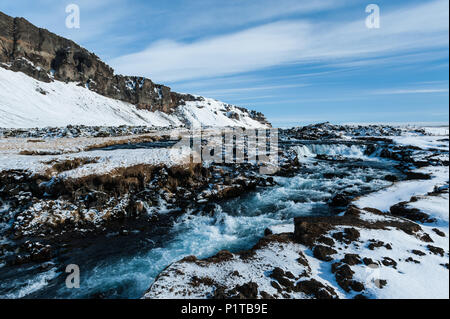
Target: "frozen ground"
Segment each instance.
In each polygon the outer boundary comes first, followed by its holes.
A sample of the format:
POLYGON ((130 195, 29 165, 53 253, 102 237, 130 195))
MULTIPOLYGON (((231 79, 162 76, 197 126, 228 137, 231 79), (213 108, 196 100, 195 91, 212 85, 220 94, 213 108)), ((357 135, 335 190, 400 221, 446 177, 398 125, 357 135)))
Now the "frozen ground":
MULTIPOLYGON (((163 230, 164 235, 129 234, 127 242, 120 238, 120 230, 109 233, 106 239, 89 249, 77 249, 70 253, 70 262, 85 264, 83 288, 75 292, 62 288, 64 273, 55 260, 45 270, 38 265, 15 268, 0 267, 0 295, 10 298, 25 297, 141 297, 147 288, 146 298, 227 297, 241 295, 246 298, 321 298, 328 297, 351 298, 362 295, 369 298, 448 298, 448 135, 435 136, 386 127, 380 129, 389 135, 379 135, 380 127, 352 127, 338 140, 295 141, 295 145, 287 146, 281 161, 289 158, 298 161, 299 169, 296 174, 274 177, 276 185, 260 188, 236 198, 196 209, 190 208, 183 214, 168 200, 174 195, 165 188, 168 181, 150 182, 161 200, 156 203, 146 202, 147 197, 139 198, 151 212, 162 218, 175 214, 173 226, 163 230), (303 242, 294 236, 300 226, 293 218, 307 218, 312 231, 318 217, 327 227, 323 234, 312 242, 303 242), (328 206, 336 194, 350 196, 364 194, 351 202, 360 210, 357 215, 340 219, 345 208, 334 210, 328 206), (401 201, 409 209, 416 208, 427 215, 432 222, 409 221, 405 216, 393 216, 389 209, 401 201), (399 179, 405 170, 431 178, 397 181, 385 178, 393 174, 399 179), (371 149, 367 133, 375 134, 380 141, 379 148, 371 149), (356 229, 358 235, 350 241, 341 238, 348 228, 356 229), (221 253, 213 259, 200 260, 193 257, 180 261, 191 254, 204 259, 223 249, 231 251, 221 253), (331 254, 324 256, 315 252, 320 244, 333 250, 331 254), (253 250, 248 250, 263 236, 266 228, 276 235, 267 235, 253 250), (398 169, 394 154, 406 159, 398 169), (362 134, 367 140, 359 140, 362 134)), ((142 164, 165 164, 169 166, 185 162, 188 154, 166 148, 114 148, 106 151, 103 146, 117 146, 158 140, 161 135, 179 136, 180 132, 160 131, 133 136, 64 138, 26 137, 0 138, 0 171, 15 170, 63 179, 84 177, 93 174, 107 174, 117 169, 142 164), (60 170, 52 167, 56 164, 77 159, 89 159, 76 167, 60 170)), ((68 211, 77 215, 80 211, 66 199, 39 198, 18 217, 33 217, 30 226, 65 219, 68 211)), ((222 181, 225 171, 233 171, 234 167, 218 167, 211 177, 208 188, 189 201, 209 205, 207 195, 227 187, 222 181)), ((84 221, 102 219, 108 211, 87 208, 84 221)), ((319 135, 314 129, 304 135, 310 137, 335 135, 333 129, 319 127, 319 135)), ((124 194, 111 210, 122 210, 131 200, 124 194)), ((0 207, 1 214, 8 214, 8 206, 5 202, 0 207)), ((237 171, 237 182, 248 172, 244 170, 237 171)), ((174 194, 191 189, 177 188, 174 194)))
MULTIPOLYGON (((448 129, 426 129, 427 134, 440 134, 434 137, 408 133, 402 136, 389 136, 397 144, 405 147, 414 146, 412 156, 423 161, 425 152, 429 160, 431 153, 438 149, 441 159, 447 160, 447 164, 413 168, 412 172, 430 175, 429 179, 396 182, 383 189, 358 198, 352 203, 356 206, 340 217, 310 219, 296 220, 295 225, 286 222, 268 227, 274 235, 267 235, 260 243, 250 250, 238 253, 222 252, 212 258, 201 260, 190 257, 174 263, 162 272, 143 298, 209 298, 216 297, 275 298, 353 298, 358 297, 388 299, 393 298, 449 299, 449 203, 448 134, 448 129), (421 222, 408 215, 417 212, 426 214, 428 222, 421 222), (389 209, 401 201, 407 211, 400 214, 389 209), (309 243, 305 238, 313 235, 318 226, 322 234, 309 243)), ((353 158, 364 157, 363 150, 342 145, 328 146, 304 145, 295 149, 306 164, 315 154, 344 155, 353 158)))
POLYGON ((35 80, 20 72, 14 72, 0 67, 0 127, 13 128, 56 127, 70 125, 107 126, 134 125, 143 125, 155 127, 204 126, 230 126, 253 127, 266 127, 250 117, 248 113, 234 106, 211 99, 204 98, 200 101, 188 102, 180 106, 170 115, 159 111, 153 112, 142 110, 131 104, 105 97, 95 93, 84 87, 80 87, 74 82, 66 83, 58 81, 47 83, 35 80))

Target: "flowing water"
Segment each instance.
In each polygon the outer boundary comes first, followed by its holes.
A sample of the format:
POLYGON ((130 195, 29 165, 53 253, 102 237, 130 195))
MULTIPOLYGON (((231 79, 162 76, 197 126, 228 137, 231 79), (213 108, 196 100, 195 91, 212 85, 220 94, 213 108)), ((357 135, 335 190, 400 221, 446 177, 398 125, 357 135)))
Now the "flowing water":
POLYGON ((394 167, 395 163, 365 156, 363 146, 335 145, 313 145, 294 146, 305 167, 294 177, 276 177, 277 186, 258 189, 241 197, 216 204, 215 213, 209 215, 189 212, 175 218, 173 226, 161 229, 151 234, 134 233, 129 236, 113 236, 100 239, 81 248, 75 249, 62 255, 44 270, 42 265, 0 268, 0 296, 10 298, 24 297, 29 298, 39 297, 48 298, 90 298, 94 297, 117 298, 140 298, 149 287, 159 273, 171 263, 189 255, 194 255, 200 258, 208 257, 223 249, 237 251, 250 248, 262 237, 265 229, 272 226, 284 225, 286 230, 293 231, 293 218, 299 216, 337 214, 341 211, 329 207, 327 203, 335 194, 345 191, 355 194, 367 193, 390 185, 382 178, 388 174, 399 174, 394 167), (63 267, 69 264, 78 264, 81 271, 81 283, 79 289, 66 289, 65 284, 66 274, 63 267), (347 157, 346 161, 327 161, 314 159, 315 154, 322 154, 347 157))

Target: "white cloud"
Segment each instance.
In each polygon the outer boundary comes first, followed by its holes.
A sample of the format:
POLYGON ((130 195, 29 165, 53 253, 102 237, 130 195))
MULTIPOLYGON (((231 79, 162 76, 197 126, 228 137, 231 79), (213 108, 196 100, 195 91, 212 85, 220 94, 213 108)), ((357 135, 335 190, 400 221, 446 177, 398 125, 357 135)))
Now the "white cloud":
POLYGON ((380 29, 366 29, 363 14, 361 20, 346 23, 340 22, 321 23, 295 20, 272 23, 231 34, 189 42, 166 40, 157 42, 141 52, 116 58, 109 62, 120 73, 148 76, 157 81, 167 82, 197 78, 213 77, 240 73, 290 63, 325 62, 323 63, 350 61, 357 59, 375 57, 435 48, 448 48, 448 0, 437 0, 416 6, 404 8, 393 12, 382 12, 380 29))
POLYGON ((308 13, 338 8, 356 0, 310 0, 306 1, 290 0, 232 0, 222 1, 199 0, 195 1, 183 1, 174 8, 175 12, 166 12, 166 16, 169 20, 167 25, 162 26, 166 32, 174 34, 178 36, 183 35, 191 36, 196 33, 210 32, 214 30, 222 30, 244 25, 260 22, 292 15, 300 15, 308 13))
POLYGON ((268 86, 259 86, 247 87, 243 87, 228 89, 223 89, 203 92, 204 95, 219 95, 217 94, 226 95, 231 95, 235 94, 252 92, 257 91, 265 91, 278 90, 290 88, 294 88, 305 87, 309 85, 302 83, 297 83, 295 84, 274 85, 268 86))
POLYGON ((287 62, 305 45, 301 43, 308 33, 309 24, 294 22, 283 22, 270 24, 229 35, 203 40, 192 43, 183 43, 171 41, 159 41, 143 51, 135 54, 128 55, 112 60, 111 64, 120 72, 125 73, 151 76, 160 81, 180 80, 188 78, 232 74, 287 62))
POLYGON ((399 89, 383 90, 375 91, 371 92, 371 94, 378 95, 388 95, 407 94, 423 94, 444 93, 448 93, 449 91, 448 89, 444 88, 422 88, 420 89, 399 89))

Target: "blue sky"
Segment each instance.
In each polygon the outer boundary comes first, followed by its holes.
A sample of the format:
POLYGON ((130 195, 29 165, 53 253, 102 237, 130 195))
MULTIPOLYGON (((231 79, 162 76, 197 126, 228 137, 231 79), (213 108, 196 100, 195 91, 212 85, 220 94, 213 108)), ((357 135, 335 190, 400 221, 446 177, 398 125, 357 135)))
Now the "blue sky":
POLYGON ((38 2, 21 0, 0 0, 0 10, 12 16, 22 16, 39 26, 71 39, 97 54, 119 73, 146 76, 157 82, 169 85, 176 91, 203 95, 263 112, 276 126, 288 126, 324 121, 338 123, 371 122, 448 123, 449 83, 448 0, 419 1, 411 0, 382 1, 340 0, 303 1, 299 0, 174 0, 168 1, 112 0, 78 1, 42 0, 38 2), (371 3, 379 4, 381 12, 381 28, 369 29, 365 27, 366 6, 371 3), (71 3, 78 4, 81 12, 81 29, 67 29, 65 7, 71 3))

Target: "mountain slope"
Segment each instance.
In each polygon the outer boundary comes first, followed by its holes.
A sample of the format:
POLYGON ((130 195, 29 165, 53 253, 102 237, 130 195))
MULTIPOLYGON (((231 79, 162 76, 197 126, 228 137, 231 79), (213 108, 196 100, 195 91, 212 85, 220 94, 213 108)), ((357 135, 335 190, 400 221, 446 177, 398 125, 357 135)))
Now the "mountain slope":
POLYGON ((160 111, 154 112, 140 109, 129 103, 102 96, 84 87, 80 87, 73 82, 66 83, 58 81, 48 83, 36 80, 20 72, 14 72, 0 67, 0 127, 17 128, 23 128, 53 126, 81 125, 96 126, 143 125, 160 127, 177 126, 185 125, 263 127, 263 124, 249 117, 247 113, 238 108, 210 99, 201 98, 197 101, 181 103, 170 115, 160 111), (230 118, 230 113, 236 114, 234 118, 230 118))
POLYGON ((0 126, 13 127, 58 126, 72 124, 95 125, 124 125, 177 126, 184 125, 266 127, 270 126, 263 114, 194 95, 172 92, 169 87, 154 83, 149 79, 139 77, 116 75, 113 69, 103 62, 94 54, 81 47, 72 41, 58 36, 44 29, 40 29, 22 18, 13 18, 0 12, 0 126))

